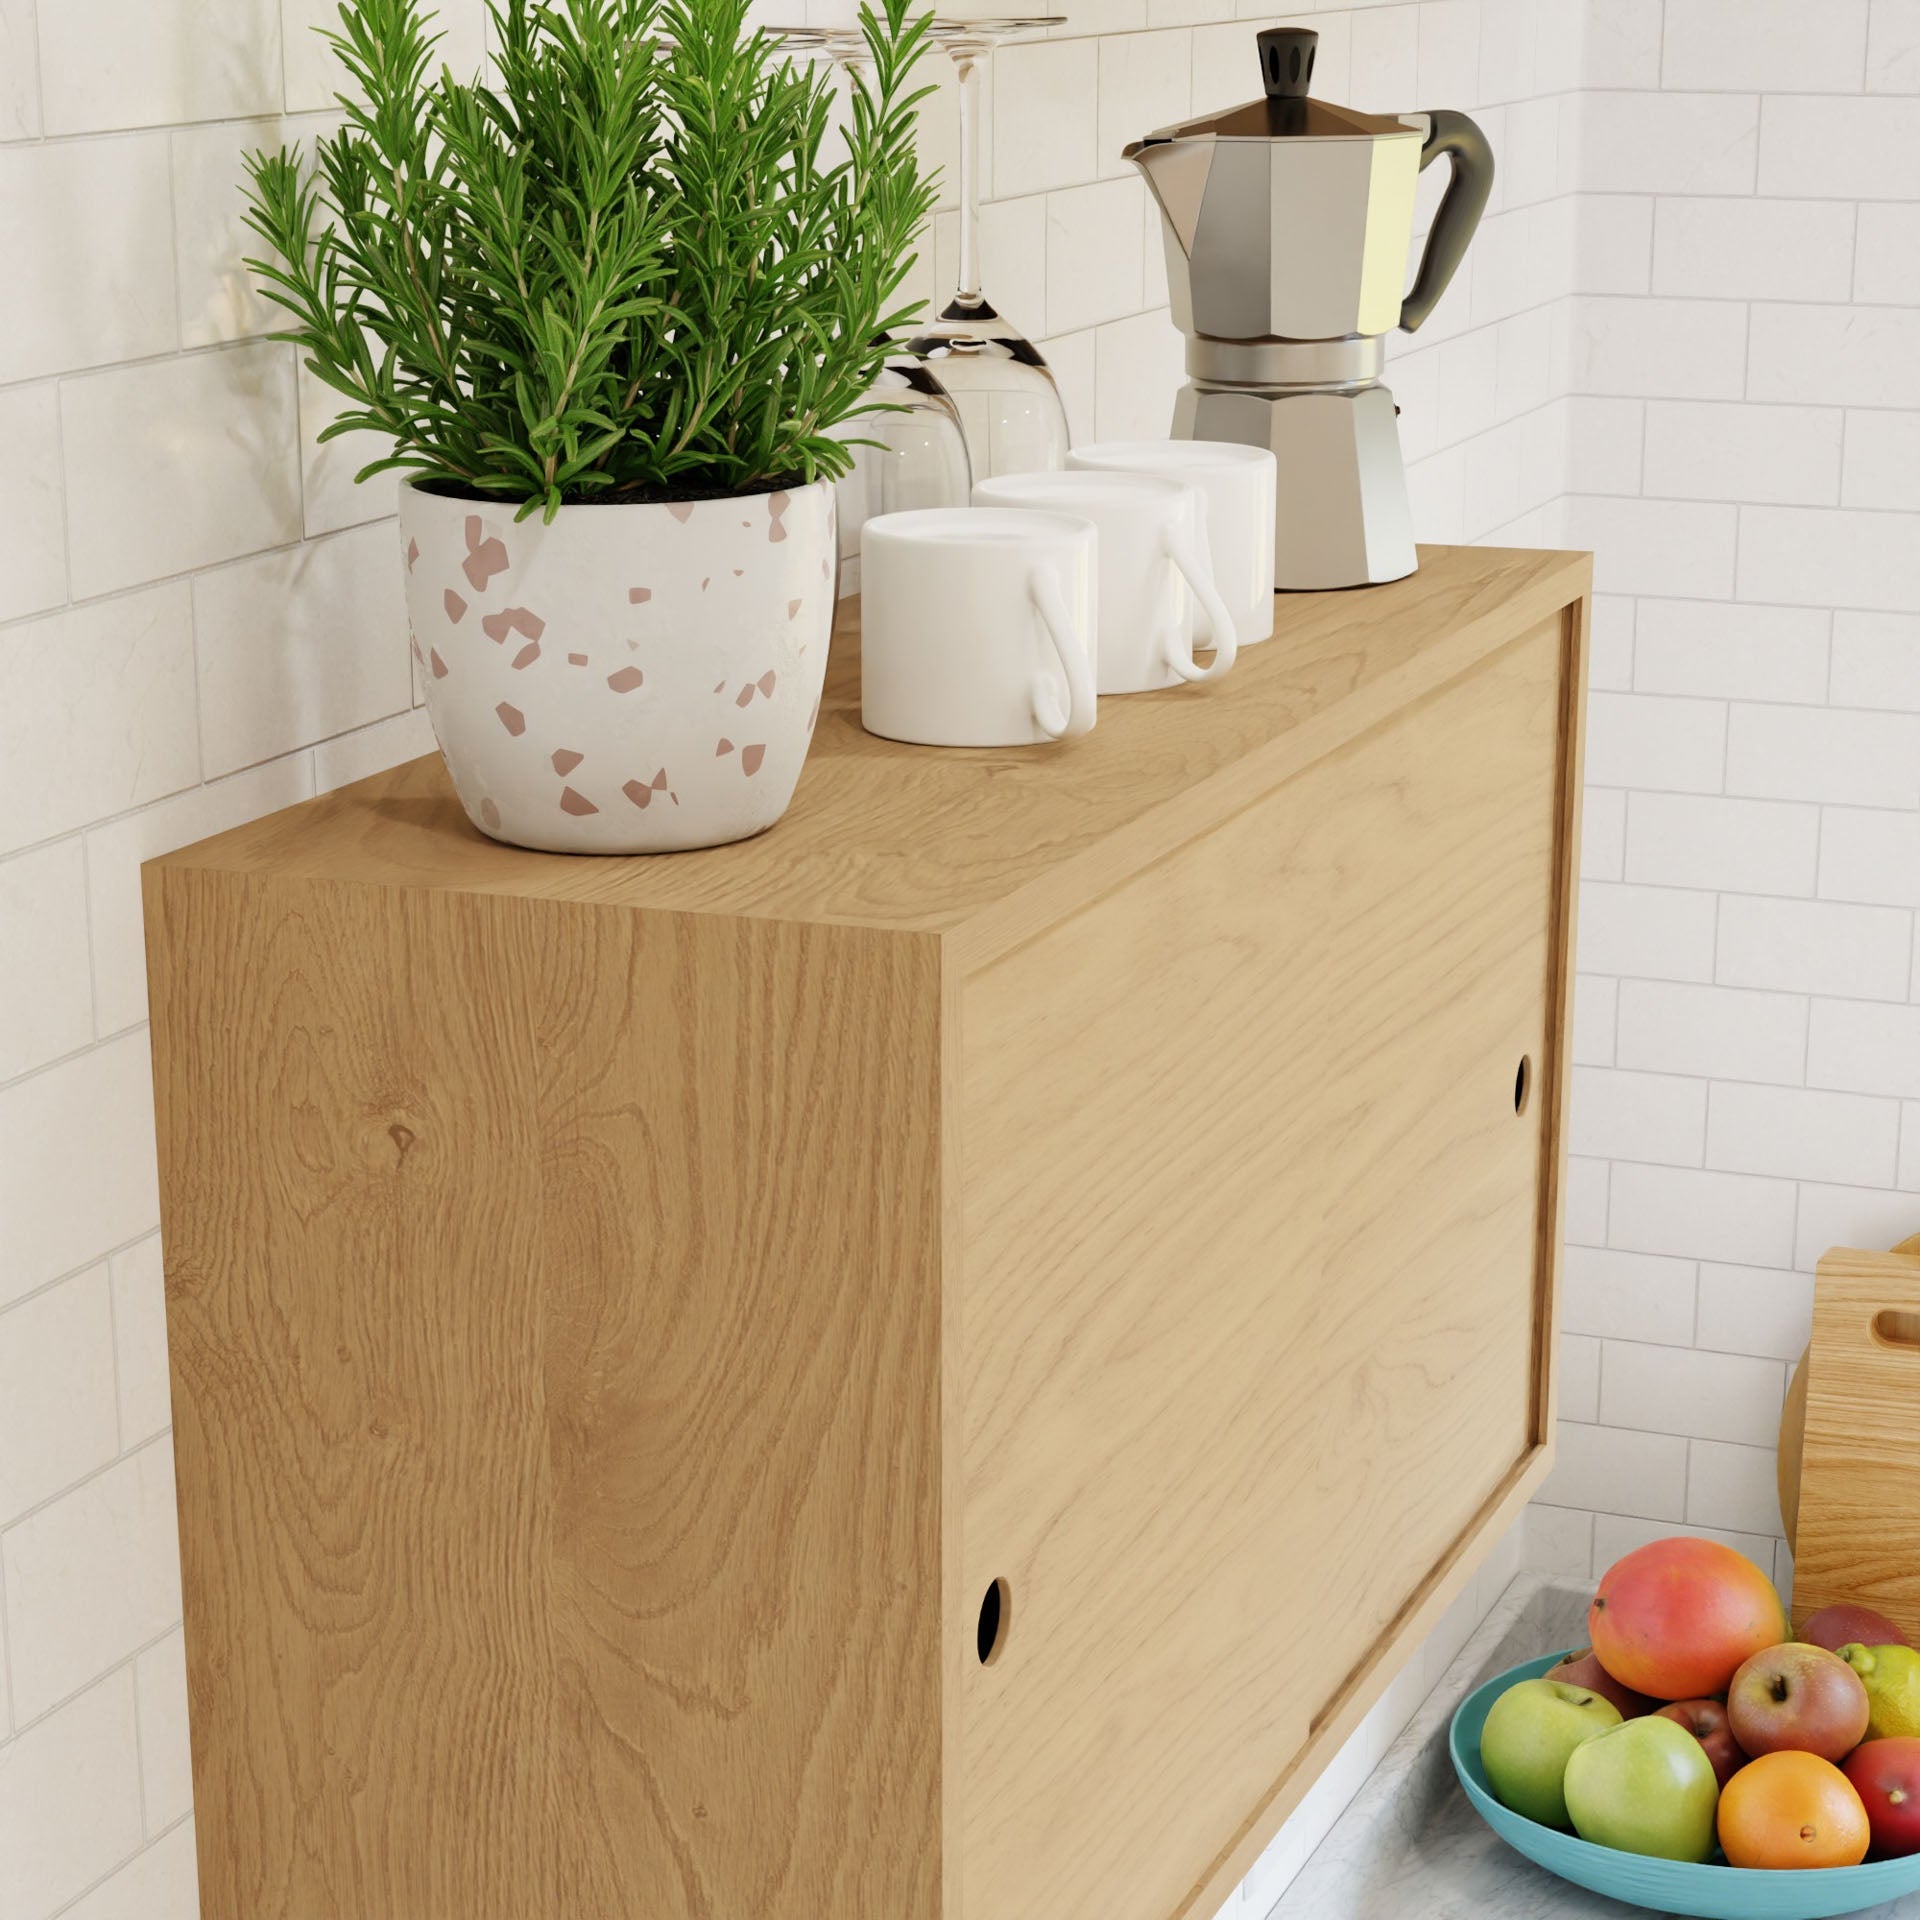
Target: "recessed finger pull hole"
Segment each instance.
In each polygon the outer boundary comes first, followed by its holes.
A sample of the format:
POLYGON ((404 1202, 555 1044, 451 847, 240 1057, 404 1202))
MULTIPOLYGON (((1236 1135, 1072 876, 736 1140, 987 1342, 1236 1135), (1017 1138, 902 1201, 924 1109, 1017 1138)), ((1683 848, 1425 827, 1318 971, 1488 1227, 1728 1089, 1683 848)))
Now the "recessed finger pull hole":
POLYGON ((1513 1104, 1516 1114, 1524 1114, 1530 1098, 1532 1075, 1530 1056, 1523 1056, 1518 1064, 1513 1085, 1513 1104))
POLYGON ((1011 1606, 1009 1589, 1004 1578, 996 1578, 987 1588, 980 1605, 977 1625, 976 1644, 979 1661, 983 1665, 993 1665, 1005 1643, 1010 1621, 1011 1606))
POLYGON ((1884 1309, 1877 1314, 1873 1322, 1873 1332, 1877 1340, 1883 1344, 1920 1350, 1920 1312, 1897 1309, 1884 1309))

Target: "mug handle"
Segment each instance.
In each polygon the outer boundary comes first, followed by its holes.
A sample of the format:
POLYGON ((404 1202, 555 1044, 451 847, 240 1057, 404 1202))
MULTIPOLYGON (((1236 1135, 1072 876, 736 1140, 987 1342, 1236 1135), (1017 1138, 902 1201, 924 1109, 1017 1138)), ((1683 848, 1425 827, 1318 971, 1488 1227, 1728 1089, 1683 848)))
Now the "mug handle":
MULTIPOLYGON (((1200 562, 1209 576, 1218 580, 1210 533, 1210 501, 1204 489, 1196 486, 1194 490, 1197 510, 1196 547, 1200 562)), ((1203 605, 1200 612, 1207 622, 1207 632, 1203 636, 1196 625, 1196 644, 1211 637, 1211 622, 1203 605)))
POLYGON ((1215 654, 1212 664, 1204 670, 1195 664, 1190 646, 1183 652, 1176 629, 1169 631, 1165 646, 1167 662, 1180 678, 1190 683, 1203 683, 1219 679, 1232 667, 1237 656, 1237 638, 1233 618, 1217 591, 1211 567, 1184 534, 1170 529, 1166 536, 1166 551, 1195 594, 1211 625, 1215 654))
POLYGON ((1034 718, 1052 740, 1084 736, 1096 724, 1097 708, 1091 669, 1083 637, 1076 629, 1064 594, 1052 573, 1037 569, 1030 581, 1031 598, 1050 636, 1066 678, 1068 694, 1067 711, 1062 715, 1054 687, 1037 679, 1032 692, 1034 718))

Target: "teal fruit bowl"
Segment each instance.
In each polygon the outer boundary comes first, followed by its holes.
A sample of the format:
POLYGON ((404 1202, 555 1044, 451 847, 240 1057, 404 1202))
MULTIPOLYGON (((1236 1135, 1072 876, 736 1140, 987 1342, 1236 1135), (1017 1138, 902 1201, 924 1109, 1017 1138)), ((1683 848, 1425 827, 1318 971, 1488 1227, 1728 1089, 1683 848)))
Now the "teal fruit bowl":
POLYGON ((1480 1736, 1493 1701, 1511 1684, 1546 1673, 1563 1655, 1556 1653, 1518 1665, 1473 1691, 1453 1715, 1449 1745, 1454 1769, 1472 1804, 1500 1838, 1537 1864, 1574 1885, 1663 1914, 1697 1916, 1704 1920, 1817 1920, 1854 1913, 1920 1890, 1920 1855, 1844 1868, 1789 1871, 1741 1870, 1718 1864, 1688 1864, 1618 1852, 1539 1824, 1509 1810, 1494 1797, 1480 1759, 1480 1736))

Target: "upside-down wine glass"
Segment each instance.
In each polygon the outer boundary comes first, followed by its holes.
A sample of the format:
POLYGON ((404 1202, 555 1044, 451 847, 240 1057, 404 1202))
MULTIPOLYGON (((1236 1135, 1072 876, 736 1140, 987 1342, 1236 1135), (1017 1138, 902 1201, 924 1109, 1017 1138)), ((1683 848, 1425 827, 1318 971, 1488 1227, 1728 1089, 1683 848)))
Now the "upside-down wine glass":
POLYGON ((930 33, 956 63, 959 80, 959 284, 944 310, 909 343, 909 352, 931 364, 958 409, 965 430, 973 477, 1062 468, 1071 441, 1060 389, 1038 348, 995 309, 981 290, 979 264, 979 66, 1001 40, 1064 23, 1064 16, 935 18, 930 33))
MULTIPOLYGON (((885 404, 852 417, 841 431, 845 438, 861 442, 857 472, 866 515, 926 508, 963 508, 970 504, 973 475, 961 413, 936 374, 903 343, 890 356, 875 381, 870 397, 885 404)), ((772 28, 781 45, 796 52, 824 54, 851 76, 863 73, 871 57, 863 33, 856 27, 808 26, 772 28)))

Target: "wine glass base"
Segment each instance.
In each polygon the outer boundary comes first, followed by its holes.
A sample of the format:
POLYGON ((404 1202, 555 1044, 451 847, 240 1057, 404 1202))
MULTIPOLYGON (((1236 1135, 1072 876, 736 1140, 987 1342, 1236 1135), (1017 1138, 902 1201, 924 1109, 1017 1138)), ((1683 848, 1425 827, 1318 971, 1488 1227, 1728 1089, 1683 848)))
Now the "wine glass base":
POLYGON ((1029 33, 1042 32, 1066 23, 1067 15, 1045 15, 992 17, 955 17, 935 16, 930 28, 930 37, 950 53, 986 51, 1003 42, 1029 33))
POLYGON ((983 299, 969 302, 954 301, 907 343, 907 351, 920 359, 946 362, 963 355, 1012 361, 1028 367, 1047 370, 1047 363, 1039 348, 983 299))

